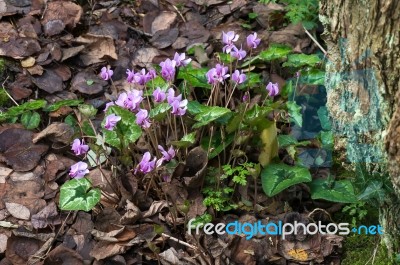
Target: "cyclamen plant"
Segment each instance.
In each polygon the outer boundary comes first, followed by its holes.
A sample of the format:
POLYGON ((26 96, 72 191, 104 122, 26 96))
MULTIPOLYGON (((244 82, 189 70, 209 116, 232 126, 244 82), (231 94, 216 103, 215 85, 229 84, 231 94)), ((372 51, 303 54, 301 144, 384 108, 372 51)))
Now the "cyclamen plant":
MULTIPOLYGON (((105 114, 103 125, 103 133, 96 133, 96 138, 101 140, 101 145, 104 150, 104 143, 118 148, 122 154, 129 156, 132 152, 129 145, 137 140, 143 134, 149 142, 148 148, 138 161, 132 161, 130 170, 135 174, 140 174, 152 176, 158 174, 160 181, 170 180, 170 176, 164 173, 159 175, 158 170, 162 171, 163 163, 171 163, 176 159, 182 159, 181 149, 170 146, 171 138, 186 148, 186 143, 180 143, 181 136, 186 138, 189 134, 183 120, 187 113, 190 103, 187 97, 190 93, 183 95, 174 84, 177 77, 178 69, 189 66, 191 59, 186 57, 185 53, 175 53, 173 59, 169 58, 159 64, 161 69, 158 75, 155 69, 142 69, 138 71, 131 69, 126 70, 126 81, 132 88, 128 91, 124 91, 118 95, 114 101, 107 102, 104 110, 105 114), (154 86, 156 78, 165 80, 165 86, 154 86), (160 121, 155 118, 159 113, 167 117, 160 121), (160 132, 160 124, 167 128, 164 132, 160 132), (164 149, 161 141, 165 141, 164 146, 169 145, 168 149, 164 149), (130 135, 125 135, 128 131, 130 135)), ((211 93, 204 110, 210 110, 212 114, 195 116, 194 120, 200 122, 200 126, 204 126, 215 120, 212 116, 213 106, 224 106, 225 108, 217 118, 231 111, 227 108, 237 87, 245 85, 248 78, 243 69, 235 69, 219 61, 215 66, 207 71, 205 77, 211 88, 211 93), (224 97, 217 96, 223 91, 224 97)), ((255 32, 246 37, 247 52, 243 47, 243 43, 240 47, 235 44, 239 39, 239 35, 232 31, 222 33, 223 52, 230 55, 236 62, 246 59, 247 54, 258 47, 260 40, 255 32)), ((83 161, 79 161, 71 167, 69 177, 81 180, 89 171, 89 165, 83 161)), ((89 149, 84 140, 75 139, 72 144, 72 150, 76 156, 88 154, 89 149)), ((102 79, 112 83, 113 70, 108 66, 102 68, 99 74, 102 79)), ((279 94, 278 84, 269 83, 266 87, 269 97, 273 97, 279 94)), ((246 91, 240 98, 240 103, 245 106, 244 113, 248 109, 250 93, 246 91)), ((226 162, 231 162, 232 154, 226 162)), ((233 143, 232 150, 236 147, 233 143)), ((244 115, 240 114, 242 120, 244 115)))

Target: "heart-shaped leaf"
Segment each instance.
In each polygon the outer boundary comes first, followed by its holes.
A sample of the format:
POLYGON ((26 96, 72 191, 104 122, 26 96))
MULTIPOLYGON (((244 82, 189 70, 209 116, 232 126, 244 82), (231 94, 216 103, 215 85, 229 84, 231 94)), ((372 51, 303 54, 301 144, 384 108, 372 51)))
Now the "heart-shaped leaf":
POLYGON ((267 195, 271 197, 292 186, 300 183, 309 182, 312 180, 311 175, 308 169, 303 167, 295 166, 291 166, 284 164, 270 164, 262 170, 261 174, 262 186, 264 191, 267 195))
POLYGON ((208 124, 213 121, 231 112, 229 109, 222 107, 215 106, 213 107, 208 107, 195 116, 195 121, 199 121, 193 125, 193 128, 198 128, 208 124))
POLYGON ((77 210, 90 211, 100 200, 101 194, 100 189, 96 188, 95 189, 91 189, 92 186, 90 181, 86 178, 82 178, 80 179, 73 179, 64 183, 60 189, 60 197, 59 201, 60 209, 65 210, 77 210))
POLYGON ((323 179, 314 179, 310 184, 311 191, 311 195, 312 199, 316 200, 317 199, 321 199, 334 202, 345 203, 353 203, 357 201, 357 197, 355 196, 353 187, 352 183, 348 180, 334 181, 336 182, 331 183, 327 180, 323 179))

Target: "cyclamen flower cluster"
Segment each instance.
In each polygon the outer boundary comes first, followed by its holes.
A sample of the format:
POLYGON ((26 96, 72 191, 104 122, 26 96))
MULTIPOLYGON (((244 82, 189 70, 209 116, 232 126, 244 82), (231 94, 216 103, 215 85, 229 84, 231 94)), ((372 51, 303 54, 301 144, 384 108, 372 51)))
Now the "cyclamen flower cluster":
POLYGON ((146 74, 146 69, 142 69, 141 71, 135 73, 134 70, 129 70, 128 68, 126 72, 127 75, 127 79, 126 79, 128 83, 135 83, 142 86, 146 84, 148 82, 152 80, 156 77, 156 72, 154 69, 150 69, 146 74))
POLYGON ((171 81, 174 79, 176 72, 176 67, 178 67, 185 66, 191 62, 191 58, 185 59, 186 56, 185 53, 180 54, 176 53, 175 54, 173 60, 169 59, 169 58, 164 61, 160 63, 161 69, 161 76, 167 81, 171 81))
MULTIPOLYGON (((84 162, 81 161, 71 166, 69 174, 70 177, 73 178, 79 179, 84 177, 88 172, 89 174, 88 165, 84 162)), ((83 138, 82 141, 79 139, 74 139, 71 150, 73 151, 75 155, 81 155, 87 153, 89 149, 89 146, 85 144, 83 138)))
POLYGON ((159 159, 157 160, 155 156, 152 160, 150 152, 146 152, 143 156, 137 167, 134 171, 135 175, 138 170, 143 173, 145 174, 149 173, 155 169, 157 167, 161 166, 161 164, 165 161, 169 162, 168 161, 172 160, 175 156, 176 155, 175 151, 172 146, 167 151, 160 145, 158 145, 158 148, 163 156, 159 159))
MULTIPOLYGON (((235 42, 239 39, 239 35, 237 34, 233 31, 230 31, 226 33, 224 31, 222 34, 222 42, 224 43, 223 52, 229 54, 238 60, 242 60, 247 55, 246 51, 242 49, 242 45, 239 50, 238 47, 233 43, 235 42)), ((254 33, 247 36, 246 41, 247 46, 251 51, 251 49, 255 49, 259 45, 261 40, 257 37, 257 33, 254 33)))

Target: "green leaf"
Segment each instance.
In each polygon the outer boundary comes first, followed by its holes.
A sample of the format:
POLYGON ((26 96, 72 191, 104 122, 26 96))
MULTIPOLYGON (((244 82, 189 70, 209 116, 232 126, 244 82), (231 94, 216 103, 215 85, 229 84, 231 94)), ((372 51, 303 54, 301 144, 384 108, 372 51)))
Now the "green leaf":
POLYGON ((220 134, 217 134, 212 137, 210 144, 210 138, 207 136, 202 138, 201 141, 201 145, 204 150, 209 150, 208 154, 208 158, 211 159, 215 157, 224 150, 228 146, 233 142, 234 138, 234 134, 228 134, 223 141, 220 134))
POLYGON ((293 136, 289 135, 279 135, 278 138, 278 144, 280 148, 286 147, 291 145, 295 145, 299 142, 293 136))
POLYGON ((301 183, 308 182, 312 181, 311 175, 308 169, 303 167, 295 166, 291 166, 284 164, 270 164, 262 170, 261 174, 262 186, 264 191, 267 195, 271 197, 294 185, 301 183))
MULTIPOLYGON (((154 88, 160 87, 161 90, 165 91, 167 90, 169 86, 167 81, 166 81, 160 76, 156 76, 154 79, 149 82, 146 83, 146 86, 149 88, 151 88, 156 87, 154 88)), ((149 94, 151 95, 150 92, 149 94)), ((146 96, 146 93, 145 94, 146 96)))
POLYGON ((88 136, 94 136, 96 135, 95 132, 88 121, 87 120, 83 122, 82 127, 81 127, 84 134, 88 136))
POLYGON ((321 199, 334 202, 345 203, 352 203, 357 202, 357 197, 355 196, 353 186, 349 180, 345 180, 337 181, 333 182, 333 185, 328 182, 330 181, 323 179, 315 179, 309 184, 311 191, 311 198, 315 200, 317 199, 321 199))
POLYGON ((48 106, 43 109, 44 111, 48 111, 50 112, 58 110, 60 107, 65 106, 77 106, 82 103, 83 103, 83 100, 79 100, 69 99, 67 100, 61 100, 48 106))
POLYGON ((171 144, 178 147, 185 148, 190 146, 194 144, 196 140, 196 132, 192 132, 192 133, 185 135, 178 141, 172 141, 171 144))
POLYGON ((297 105, 295 101, 288 101, 286 104, 288 108, 288 111, 290 115, 290 121, 293 122, 299 126, 302 127, 302 115, 301 111, 302 109, 301 107, 297 105))
POLYGON ((360 200, 364 200, 364 201, 372 199, 378 199, 379 202, 384 202, 386 195, 386 193, 383 187, 383 182, 381 181, 372 181, 360 195, 358 195, 358 199, 360 200))
POLYGON ((320 121, 321 127, 325 130, 331 130, 331 123, 329 119, 328 111, 326 106, 322 106, 318 109, 317 113, 320 121))
POLYGON ((231 54, 222 53, 218 53, 218 55, 222 62, 226 64, 229 64, 234 62, 235 58, 230 55, 231 54))
POLYGON ((249 19, 254 19, 258 17, 258 13, 252 13, 252 12, 248 14, 249 19))
POLYGON ((303 84, 316 85, 324 85, 325 81, 325 71, 324 71, 317 69, 312 69, 303 74, 302 72, 302 76, 300 78, 299 82, 303 84))
POLYGON ((194 119, 198 122, 193 125, 193 128, 198 128, 208 124, 213 121, 231 112, 228 108, 214 106, 212 107, 206 107, 206 109, 197 114, 194 119))
POLYGON ((207 81, 206 74, 209 69, 207 68, 202 68, 198 69, 194 68, 186 67, 185 68, 181 68, 178 73, 177 79, 182 79, 187 82, 188 85, 192 87, 199 87, 206 88, 210 89, 210 86, 207 81))
POLYGON ((87 80, 86 82, 88 86, 90 86, 95 82, 92 80, 87 80))
POLYGON ((158 104, 150 110, 150 115, 149 113, 150 118, 154 119, 158 121, 160 121, 164 119, 167 115, 167 113, 171 108, 171 106, 167 103, 161 103, 159 104, 158 104))
POLYGON ((27 102, 18 106, 10 107, 6 113, 6 115, 9 117, 18 116, 22 114, 27 111, 34 110, 36 110, 42 108, 46 105, 47 102, 44 100, 36 100, 28 102, 27 102))
POLYGON ((101 193, 99 188, 91 189, 91 185, 90 181, 86 178, 82 178, 80 179, 73 179, 66 182, 61 186, 60 191, 59 205, 61 210, 78 210, 89 211, 100 201, 101 193))
POLYGON ((321 131, 320 133, 320 137, 322 145, 323 148, 327 149, 332 150, 334 145, 334 136, 332 132, 333 131, 321 131))
POLYGON ((28 112, 23 113, 21 117, 21 122, 24 126, 25 128, 29 130, 34 129, 38 127, 41 119, 41 117, 39 113, 35 112, 28 111, 28 112))
POLYGON ((266 61, 270 61, 278 59, 285 58, 292 50, 292 48, 285 45, 279 44, 272 44, 268 49, 263 51, 259 54, 259 58, 266 61))
POLYGON ((205 111, 207 108, 207 106, 203 105, 197 101, 189 101, 187 107, 187 109, 190 114, 195 116, 196 115, 200 113, 205 111))
POLYGON ((262 83, 261 76, 262 75, 258 73, 254 73, 250 72, 251 73, 246 73, 246 77, 247 77, 246 81, 244 83, 240 84, 238 88, 241 90, 244 90, 248 88, 258 88, 260 87, 260 83, 262 83))
MULTIPOLYGON (((135 143, 140 137, 142 133, 142 130, 140 126, 136 124, 136 118, 135 114, 125 109, 118 106, 111 106, 107 111, 107 115, 113 113, 121 117, 121 120, 117 124, 113 131, 111 131, 104 129, 103 132, 105 136, 105 141, 106 143, 118 148, 124 148, 129 146, 129 144, 135 143)), ((102 125, 104 126, 104 120, 102 125)))
POLYGON ((291 54, 287 56, 289 57, 288 58, 287 62, 283 63, 283 66, 286 67, 293 67, 297 68, 305 66, 309 66, 313 67, 317 64, 321 62, 321 59, 315 54, 308 55, 306 54, 291 54))

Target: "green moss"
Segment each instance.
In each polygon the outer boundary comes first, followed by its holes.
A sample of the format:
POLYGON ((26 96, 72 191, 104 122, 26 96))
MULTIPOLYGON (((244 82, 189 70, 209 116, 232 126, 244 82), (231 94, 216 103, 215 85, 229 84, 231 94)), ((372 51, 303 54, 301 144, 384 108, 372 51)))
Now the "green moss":
POLYGON ((353 235, 345 238, 345 241, 343 246, 344 252, 343 256, 342 265, 365 265, 368 261, 372 264, 377 265, 386 265, 395 264, 391 262, 391 261, 386 248, 380 241, 380 236, 364 235, 353 235), (371 262, 376 248, 374 263, 371 262))
POLYGON ((7 103, 9 99, 4 89, 5 88, 0 88, 0 107, 2 107, 7 103))

